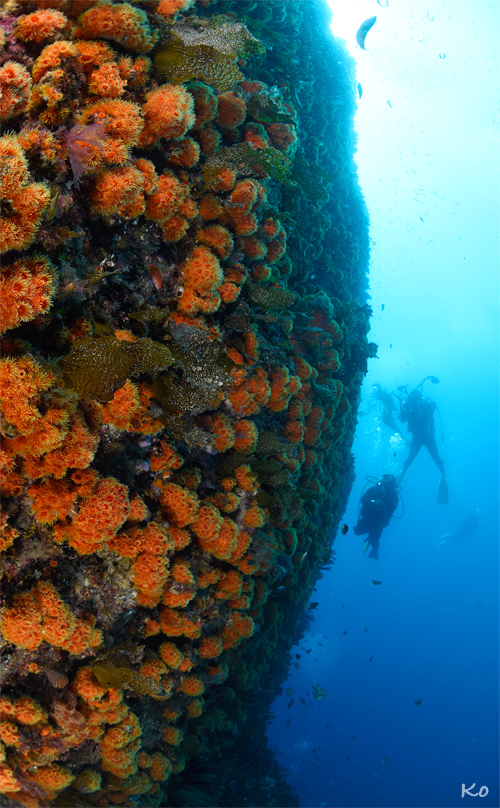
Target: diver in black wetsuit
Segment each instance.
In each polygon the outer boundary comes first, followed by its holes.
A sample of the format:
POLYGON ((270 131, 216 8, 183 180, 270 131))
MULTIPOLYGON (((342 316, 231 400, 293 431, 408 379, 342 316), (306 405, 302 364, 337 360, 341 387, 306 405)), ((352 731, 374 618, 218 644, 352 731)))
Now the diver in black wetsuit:
POLYGON ((450 541, 457 541, 459 542, 469 537, 478 530, 479 524, 480 513, 479 509, 475 509, 473 512, 466 516, 459 528, 454 532, 440 536, 441 542, 437 545, 439 546, 450 541))
POLYGON ((398 484, 401 483, 408 468, 416 457, 423 445, 426 447, 441 473, 441 478, 438 493, 438 504, 448 504, 448 489, 443 461, 439 454, 435 436, 434 413, 437 405, 429 399, 424 398, 419 390, 415 388, 402 403, 399 416, 401 421, 408 423, 408 429, 412 434, 412 440, 408 456, 404 463, 402 471, 398 478, 398 484))
POLYGON ((358 523, 353 529, 355 535, 368 534, 365 544, 364 551, 370 544, 372 548, 368 557, 378 559, 378 553, 379 543, 383 529, 388 526, 398 505, 399 497, 395 477, 391 474, 384 474, 378 483, 365 491, 360 500, 361 514, 358 523))

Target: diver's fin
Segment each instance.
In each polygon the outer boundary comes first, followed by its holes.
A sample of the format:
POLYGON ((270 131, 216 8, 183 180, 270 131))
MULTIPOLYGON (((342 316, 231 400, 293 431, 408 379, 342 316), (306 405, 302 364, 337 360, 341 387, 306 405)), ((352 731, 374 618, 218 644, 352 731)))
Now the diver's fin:
POLYGON ((364 542, 363 547, 363 553, 366 553, 367 550, 370 545, 370 543, 368 539, 367 538, 364 542))
POLYGON ((449 500, 448 484, 446 478, 443 474, 441 478, 438 491, 438 504, 448 504, 449 500))
POLYGON ((446 539, 444 539, 444 540, 438 543, 437 547, 438 547, 447 543, 446 539))

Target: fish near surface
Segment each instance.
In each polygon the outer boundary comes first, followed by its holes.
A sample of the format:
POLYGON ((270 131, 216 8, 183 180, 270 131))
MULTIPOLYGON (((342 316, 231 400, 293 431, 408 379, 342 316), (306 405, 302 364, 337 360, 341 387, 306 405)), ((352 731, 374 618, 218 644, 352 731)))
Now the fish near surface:
POLYGON ((372 28, 376 21, 377 17, 373 16, 365 20, 360 26, 356 34, 356 40, 361 49, 365 49, 365 39, 368 32, 372 28))

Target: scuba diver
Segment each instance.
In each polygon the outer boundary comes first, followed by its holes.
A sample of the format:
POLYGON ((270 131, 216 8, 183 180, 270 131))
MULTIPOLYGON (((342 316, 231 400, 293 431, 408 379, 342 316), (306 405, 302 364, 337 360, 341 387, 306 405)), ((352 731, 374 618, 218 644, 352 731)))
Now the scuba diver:
POLYGON ((376 484, 366 490, 360 498, 360 514, 357 525, 354 526, 353 531, 355 535, 369 534, 364 543, 363 553, 371 546, 370 558, 379 559, 378 553, 380 537, 384 528, 388 526, 399 503, 399 490, 396 484, 396 478, 391 474, 384 474, 376 484))
POLYGON ((461 541, 469 537, 479 529, 479 518, 481 514, 477 507, 473 512, 466 516, 459 528, 454 532, 440 536, 441 540, 437 546, 440 546, 451 541, 461 541))
POLYGON ((391 393, 389 393, 386 389, 382 388, 380 384, 377 383, 372 385, 372 392, 374 397, 381 405, 381 413, 380 417, 382 422, 390 428, 391 432, 396 434, 400 434, 400 429, 397 425, 394 419, 393 413, 397 408, 396 404, 391 393))
MULTIPOLYGON (((422 447, 425 446, 441 473, 440 483, 438 490, 438 504, 448 504, 448 488, 443 461, 439 454, 435 436, 434 413, 436 409, 436 403, 422 396, 423 383, 429 379, 434 383, 439 383, 439 379, 434 376, 429 376, 403 400, 400 403, 400 410, 399 417, 401 421, 408 423, 408 430, 412 435, 412 440, 408 456, 404 463, 402 471, 398 477, 398 485, 402 482, 408 468, 414 460, 422 447)), ((407 389, 403 386, 399 391, 407 389)))

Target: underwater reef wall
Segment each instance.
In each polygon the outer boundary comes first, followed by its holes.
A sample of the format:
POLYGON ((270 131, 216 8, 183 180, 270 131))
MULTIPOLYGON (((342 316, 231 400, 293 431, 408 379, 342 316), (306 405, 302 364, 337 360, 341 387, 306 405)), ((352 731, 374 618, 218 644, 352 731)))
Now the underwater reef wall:
POLYGON ((354 63, 329 32, 329 14, 323 0, 256 2, 164 0, 124 3, 89 0, 6 0, 0 13, 0 300, 1 510, 0 792, 4 806, 295 805, 296 801, 265 743, 267 712, 288 670, 290 645, 300 634, 305 605, 331 549, 353 479, 352 445, 361 382, 375 347, 367 341, 366 275, 369 255, 368 221, 353 162, 355 93, 354 63))

